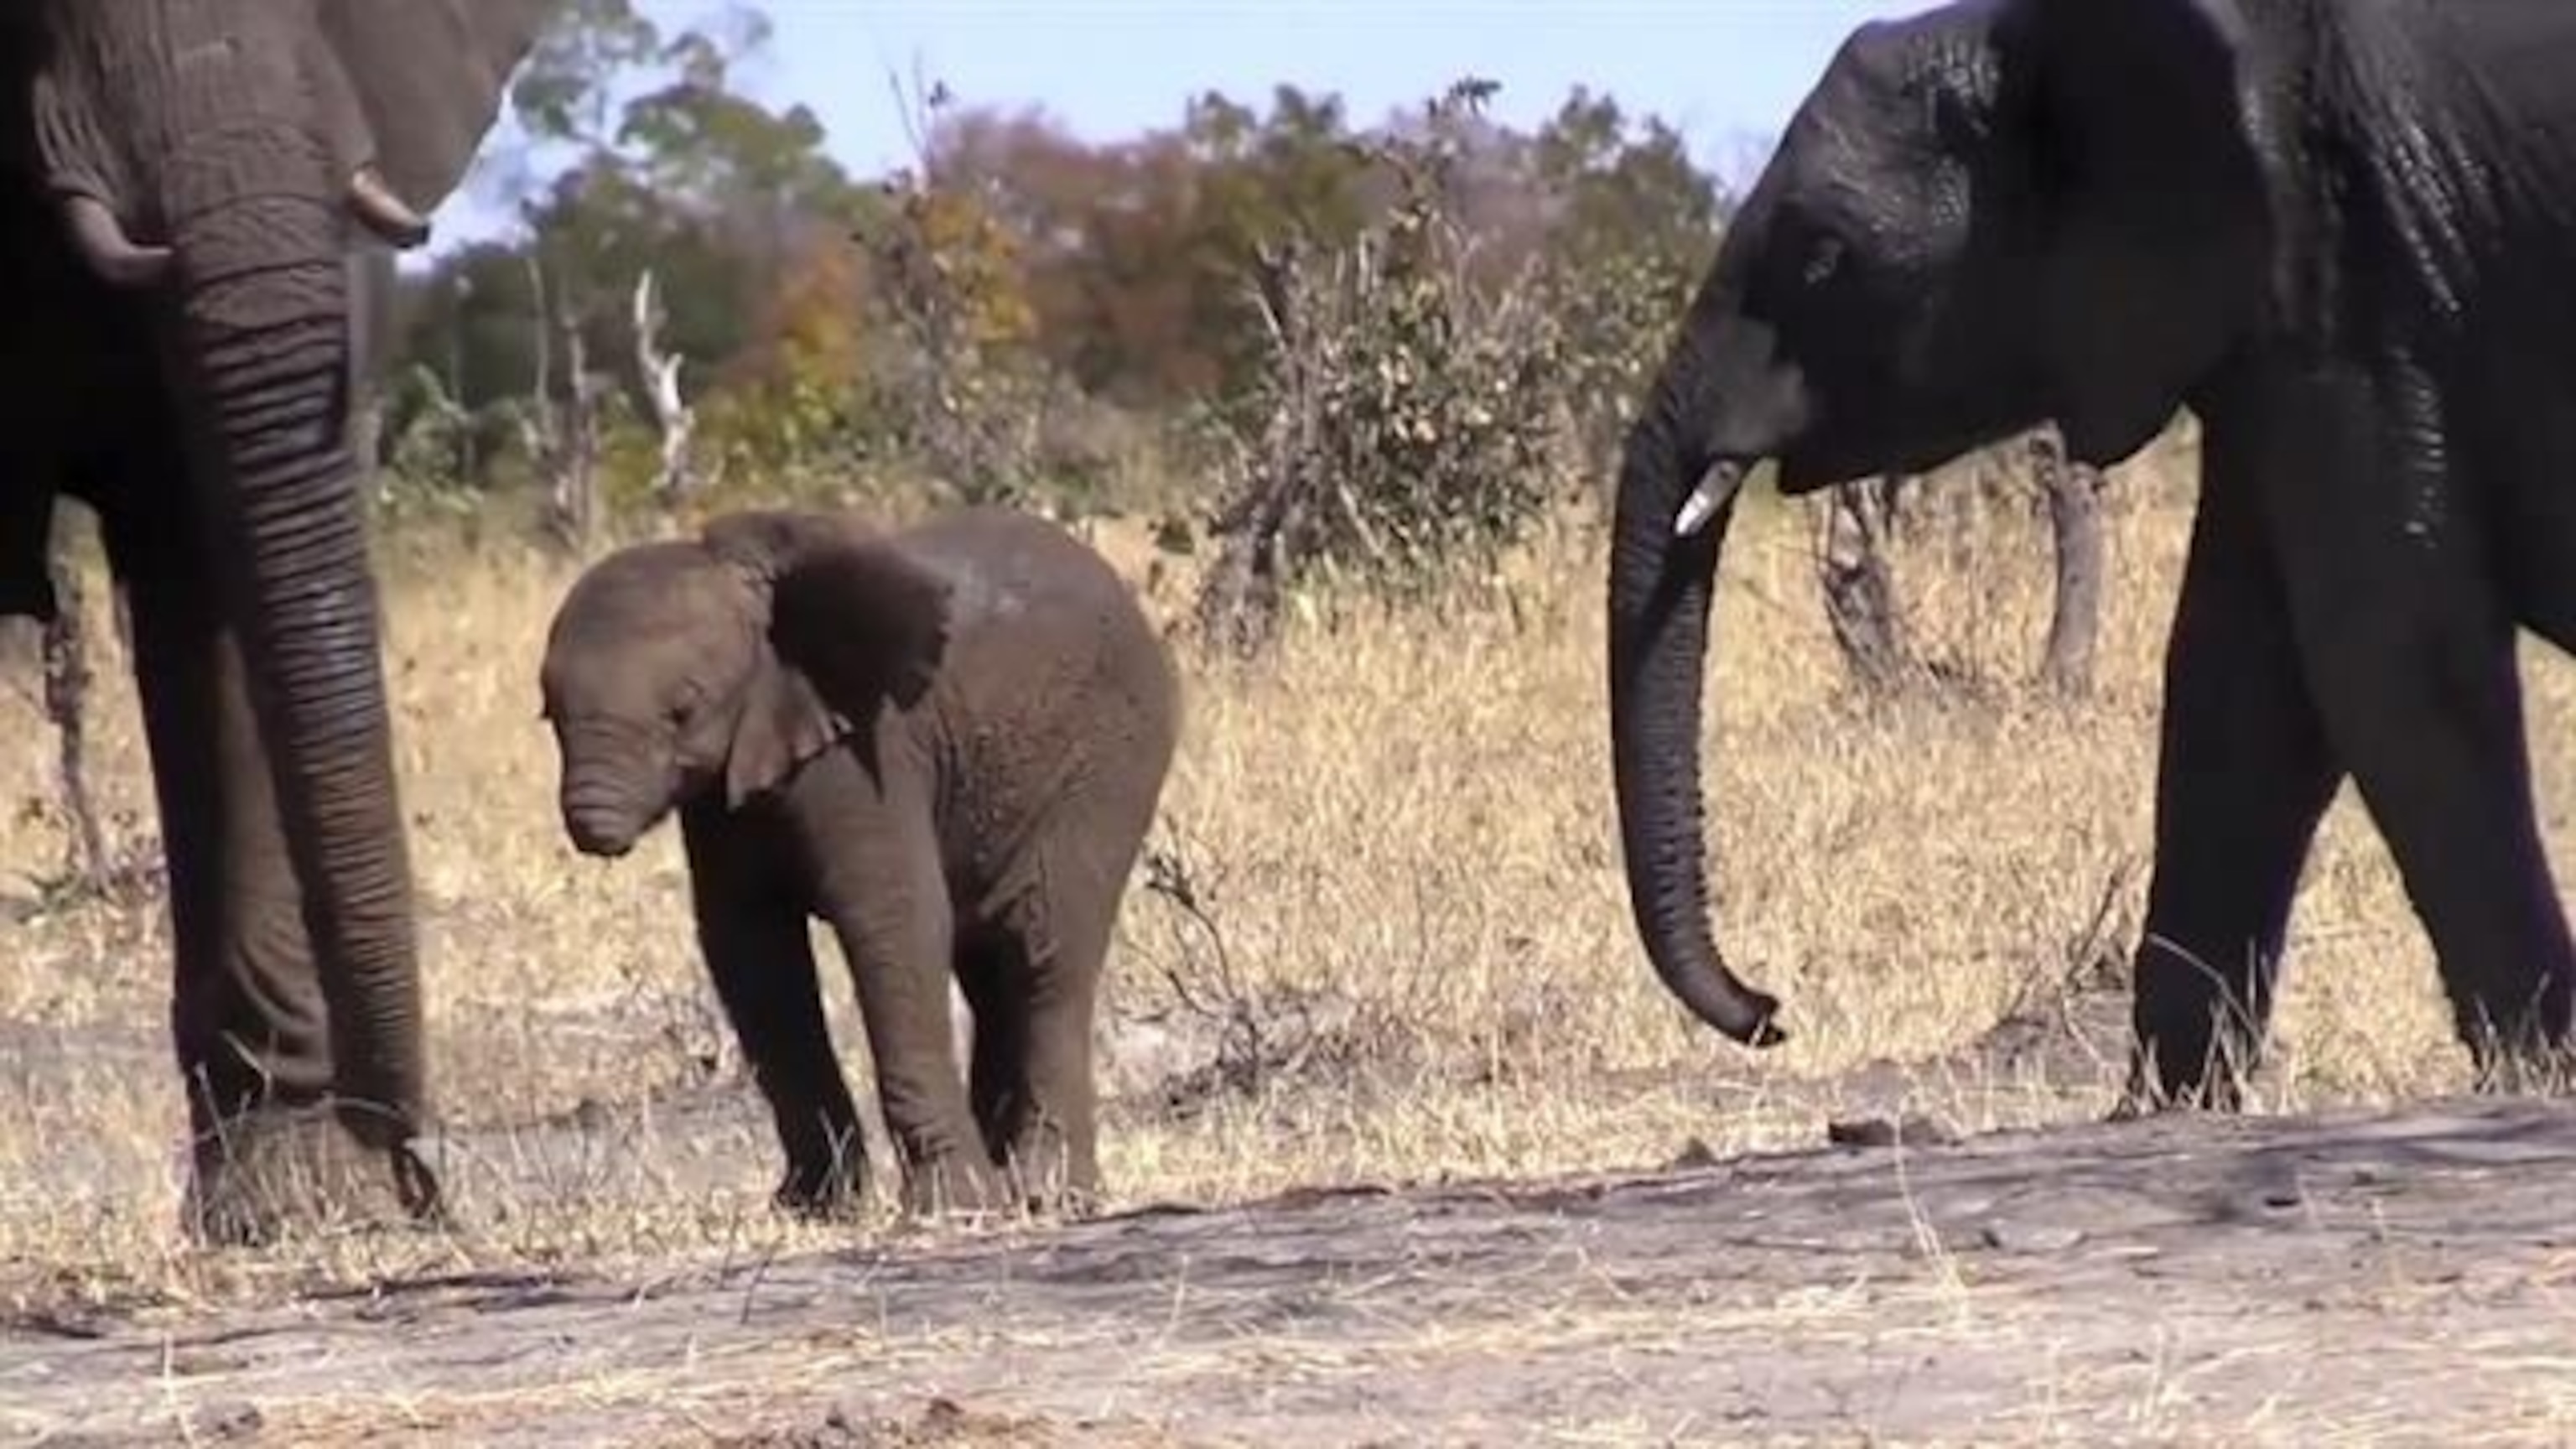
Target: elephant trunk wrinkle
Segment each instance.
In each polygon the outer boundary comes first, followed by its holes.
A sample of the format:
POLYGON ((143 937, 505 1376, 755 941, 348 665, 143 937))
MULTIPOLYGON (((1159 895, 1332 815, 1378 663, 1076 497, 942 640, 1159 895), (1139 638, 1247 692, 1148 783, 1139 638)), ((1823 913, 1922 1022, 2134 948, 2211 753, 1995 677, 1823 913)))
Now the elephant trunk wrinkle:
POLYGON ((642 834, 661 814, 667 795, 636 779, 631 771, 612 764, 582 761, 632 758, 632 745, 581 752, 566 769, 558 803, 566 835, 583 855, 615 859, 628 854, 642 834))
MULTIPOLYGON (((392 756, 390 710, 379 658, 380 617, 348 435, 348 281, 326 171, 313 172, 308 200, 282 184, 220 202, 197 194, 169 207, 180 274, 179 317, 205 407, 200 419, 219 459, 205 516, 238 597, 263 729, 271 735, 274 777, 330 1018, 336 1092, 370 1110, 350 1124, 369 1141, 396 1142, 413 1131, 427 1095, 410 869, 392 756)), ((181 159, 173 173, 200 191, 205 167, 181 159)))
POLYGON ((1709 371, 1692 327, 1669 359, 1652 401, 1630 434, 1616 495, 1610 585, 1608 656, 1615 795, 1633 917, 1652 965, 1669 990, 1698 1018, 1738 1042, 1765 1048, 1787 1039, 1774 1020, 1779 1002, 1739 980, 1725 964, 1710 930, 1698 752, 1707 628, 1718 558, 1735 510, 1735 489, 1719 489, 1689 529, 1675 528, 1689 494, 1717 462, 1719 476, 1734 470, 1678 442, 1711 413, 1709 371))

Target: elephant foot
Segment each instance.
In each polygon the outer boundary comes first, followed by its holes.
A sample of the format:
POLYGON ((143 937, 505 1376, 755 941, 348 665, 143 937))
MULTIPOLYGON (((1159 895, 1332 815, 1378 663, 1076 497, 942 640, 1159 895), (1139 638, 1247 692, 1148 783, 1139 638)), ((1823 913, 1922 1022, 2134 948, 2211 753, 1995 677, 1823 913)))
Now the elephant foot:
POLYGON ((1033 1214, 1081 1217, 1093 1211, 1098 1203, 1098 1171, 1093 1153, 1075 1149, 1062 1131, 1044 1128, 1029 1131, 1011 1145, 1001 1171, 1010 1198, 1022 1209, 1033 1214))
POLYGON ((2173 1113, 2204 1112, 2222 1114, 2239 1113, 2243 1108, 2242 1084, 2233 1073, 2223 1073, 2199 1082, 2158 1083, 2143 1071, 2133 1071, 2103 1120, 2108 1123, 2125 1123, 2173 1113))
POLYGON ((904 1179, 904 1206, 907 1214, 922 1220, 981 1220, 1009 1213, 1015 1207, 1004 1175, 989 1163, 961 1153, 953 1153, 909 1165, 904 1179))
POLYGON ((290 1236, 355 1228, 436 1226, 445 1220, 440 1188, 434 1173, 406 1143, 368 1143, 342 1108, 326 1103, 299 1106, 263 1105, 227 1118, 198 1139, 181 1215, 183 1227, 192 1239, 207 1246, 268 1246, 290 1236))
POLYGON ((811 1163, 789 1163, 772 1195, 773 1207, 803 1221, 818 1223, 851 1223, 862 1216, 867 1198, 866 1165, 864 1159, 854 1155, 836 1155, 827 1161, 811 1163))

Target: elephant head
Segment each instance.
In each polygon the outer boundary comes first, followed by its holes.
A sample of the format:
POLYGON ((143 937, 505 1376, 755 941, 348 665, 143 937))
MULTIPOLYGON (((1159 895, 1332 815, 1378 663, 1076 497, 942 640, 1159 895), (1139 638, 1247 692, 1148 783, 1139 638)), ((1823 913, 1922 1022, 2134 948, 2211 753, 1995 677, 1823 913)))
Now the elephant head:
POLYGON ((452 190, 496 115, 504 82, 560 0, 23 0, 0 25, 0 78, 16 91, 0 109, 0 171, 16 190, 10 215, 51 219, 63 251, 100 283, 97 322, 138 320, 149 332, 183 438, 188 471, 145 525, 190 529, 225 618, 239 625, 247 677, 328 1012, 336 1093, 377 1107, 378 1137, 407 1135, 425 1096, 419 994, 405 834, 396 798, 377 614, 350 438, 361 305, 353 293, 359 253, 371 240, 411 247, 428 235, 423 216, 452 190))
POLYGON ((715 519, 698 540, 648 543, 617 551, 586 571, 567 594, 550 628, 540 673, 543 714, 557 739, 562 824, 577 849, 594 856, 622 856, 672 808, 716 793, 731 807, 770 790, 885 706, 909 707, 928 689, 946 650, 950 620, 950 582, 881 536, 820 514, 754 510, 715 519))
POLYGON ((2107 466, 2145 446, 2246 335, 2269 322, 2277 219, 2286 214, 2261 75, 2285 59, 2256 46, 2228 0, 1965 0, 1904 20, 1863 26, 1846 41, 1800 106, 1730 226, 1627 439, 1616 491, 1607 639, 1615 788, 1630 899, 1642 940, 1662 981, 1696 1016, 1741 1042, 1781 1041, 1776 999, 1741 982, 1722 961, 1709 926, 1699 765, 1702 675, 1713 578, 1738 489, 1757 464, 1772 463, 1782 492, 1796 494, 1881 472, 1921 470, 2047 421, 2058 422, 2079 461, 2107 466))

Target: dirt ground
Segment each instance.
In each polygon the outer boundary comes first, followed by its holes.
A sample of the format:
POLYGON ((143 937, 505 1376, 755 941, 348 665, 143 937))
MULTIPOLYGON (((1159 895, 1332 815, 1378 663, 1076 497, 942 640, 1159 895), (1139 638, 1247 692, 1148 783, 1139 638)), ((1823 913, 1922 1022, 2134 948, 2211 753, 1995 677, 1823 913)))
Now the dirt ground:
POLYGON ((779 1445, 1970 1442, 2568 1443, 2576 1428, 2576 1114, 2557 1102, 2436 1102, 2392 1114, 2155 1120, 1953 1140, 1921 1125, 1843 1145, 1617 1178, 1308 1193, 1217 1212, 1163 1207, 1077 1224, 632 1273, 419 1278, 248 1313, 22 1318, 0 1327, 0 1434, 32 1444, 435 1442, 779 1445))

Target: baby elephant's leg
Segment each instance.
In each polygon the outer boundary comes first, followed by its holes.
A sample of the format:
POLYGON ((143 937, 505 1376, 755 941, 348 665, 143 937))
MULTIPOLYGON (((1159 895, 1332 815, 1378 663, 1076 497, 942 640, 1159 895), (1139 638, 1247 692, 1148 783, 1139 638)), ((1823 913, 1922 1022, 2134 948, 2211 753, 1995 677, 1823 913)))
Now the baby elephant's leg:
POLYGON ((823 756, 799 778, 794 798, 803 853, 816 876, 819 908, 834 930, 854 980, 887 1131, 903 1167, 907 1211, 925 1216, 986 1211, 997 1205, 996 1180, 968 1106, 964 1077, 959 1067, 950 994, 956 924, 923 768, 917 761, 889 757, 874 780, 848 755, 823 756))
POLYGON ((1129 856, 1092 841, 1051 846, 1035 883, 977 966, 988 976, 996 1011, 978 1011, 976 1103, 1021 1200, 1034 1207, 1082 1210, 1099 1195, 1093 1037, 1100 985, 1129 856), (984 1023, 989 1014, 1004 1028, 989 1053, 984 1046, 984 1023))
POLYGON ((971 1107, 991 1162, 1006 1164, 1011 1134, 1025 1090, 1023 1067, 1027 1021, 1018 986, 1027 977, 1017 934, 984 927, 961 934, 956 954, 956 978, 972 1015, 972 1042, 969 1081, 971 1107))
POLYGON ((958 1064, 950 992, 954 924, 933 857, 908 887, 897 874, 884 877, 863 903, 853 903, 836 914, 834 923, 855 979, 888 1131, 904 1164, 906 1209, 918 1215, 985 1212, 1001 1206, 996 1180, 967 1101, 958 1064))
POLYGON ((927 908, 909 920, 847 921, 840 926, 844 949, 850 958, 875 1062, 880 1096, 890 1133, 904 1164, 907 1209, 918 1215, 985 1212, 1002 1206, 993 1172, 961 1088, 950 999, 950 931, 944 919, 934 928, 927 908))
POLYGON ((780 875, 766 866, 759 844, 705 810, 683 814, 700 945, 714 985, 753 1077, 772 1111, 786 1165, 773 1197, 780 1207, 807 1216, 835 1216, 855 1208, 865 1192, 865 1158, 862 1128, 831 1043, 802 903, 779 888, 780 875))

